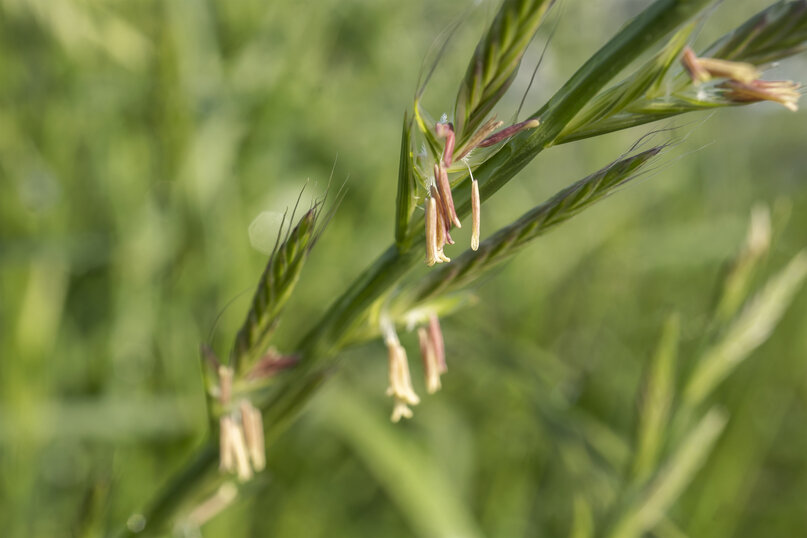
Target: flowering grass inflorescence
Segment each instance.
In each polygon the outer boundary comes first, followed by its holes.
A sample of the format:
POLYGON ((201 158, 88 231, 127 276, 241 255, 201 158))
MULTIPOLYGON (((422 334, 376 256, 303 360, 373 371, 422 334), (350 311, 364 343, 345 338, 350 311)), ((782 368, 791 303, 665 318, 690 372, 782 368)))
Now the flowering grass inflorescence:
MULTIPOLYGON (((625 155, 564 190, 482 241, 481 236, 481 205, 543 150, 554 145, 591 137, 688 112, 769 100, 797 110, 798 84, 760 79, 768 63, 801 50, 807 41, 807 1, 778 2, 711 46, 699 57, 689 47, 693 30, 710 0, 658 0, 620 30, 540 109, 507 127, 489 114, 513 82, 526 50, 553 3, 547 0, 505 0, 474 52, 453 105, 454 117, 431 121, 420 100, 426 84, 418 88, 412 112, 404 115, 397 194, 394 243, 336 301, 287 354, 269 349, 285 303, 292 293, 321 228, 317 225, 321 204, 316 204, 279 240, 260 280, 246 320, 237 336, 229 364, 206 367, 211 421, 219 431, 218 443, 210 441, 145 515, 146 531, 158 530, 178 508, 182 496, 198 485, 200 469, 208 470, 218 458, 225 482, 233 472, 244 482, 264 467, 263 440, 275 436, 321 385, 337 354, 347 346, 381 335, 387 349, 389 369, 387 395, 394 399, 392 421, 413 416, 411 407, 421 402, 412 383, 407 355, 396 333, 403 328, 417 329, 427 393, 436 393, 447 370, 445 345, 438 318, 467 303, 450 298, 552 228, 583 211, 641 173, 667 146, 659 146, 625 155), (450 232, 471 214, 471 248, 450 259, 445 248, 455 244, 450 232), (665 38, 659 51, 616 85, 607 87, 611 80, 665 38), (443 265, 408 279, 407 274, 421 263, 424 246, 426 266, 443 265)), ((696 418, 702 398, 759 339, 748 338, 743 350, 718 348, 707 359, 713 366, 686 393, 691 405, 677 416, 669 441, 675 447, 666 467, 655 473, 656 449, 645 446, 635 487, 649 492, 653 505, 626 498, 612 519, 612 536, 638 536, 659 522, 659 508, 668 506, 718 435, 726 419, 713 411, 696 418), (675 488, 659 489, 668 476, 676 476, 675 488)), ((774 324, 805 272, 803 260, 757 301, 756 316, 774 324)), ((645 419, 646 435, 658 437, 667 417, 657 416, 645 419)), ((741 315, 735 332, 746 329, 741 315)))

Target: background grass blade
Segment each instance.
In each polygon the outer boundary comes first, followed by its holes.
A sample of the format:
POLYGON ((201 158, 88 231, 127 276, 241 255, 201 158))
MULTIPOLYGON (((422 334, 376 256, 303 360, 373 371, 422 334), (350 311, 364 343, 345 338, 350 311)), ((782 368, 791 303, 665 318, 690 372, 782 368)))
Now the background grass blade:
POLYGON ((772 278, 752 301, 746 307, 718 341, 706 351, 693 372, 683 392, 683 403, 687 409, 693 409, 700 405, 714 389, 732 370, 769 337, 771 333, 799 290, 807 274, 807 252, 801 252, 778 274, 772 278))
POLYGON ((656 465, 664 442, 666 429, 675 390, 675 365, 677 358, 678 344, 680 329, 680 321, 678 315, 673 315, 667 320, 657 349, 649 364, 642 392, 640 396, 636 448, 633 465, 634 479, 640 483, 651 474, 656 465))
POLYGON ((763 205, 758 205, 753 208, 745 242, 737 256, 729 263, 715 307, 714 321, 718 326, 722 326, 731 321, 746 300, 754 282, 754 277, 769 251, 771 239, 771 228, 770 213, 767 207, 763 205))
POLYGON ((669 459, 647 487, 623 513, 609 532, 604 535, 610 538, 633 538, 642 536, 653 529, 691 481, 695 474, 705 461, 718 437, 725 427, 727 416, 723 412, 713 409, 701 419, 697 426, 686 436, 679 448, 669 459))
POLYGON ((399 507, 416 534, 425 538, 480 538, 484 536, 456 489, 456 485, 426 452, 411 439, 409 434, 391 426, 385 418, 374 412, 373 407, 366 405, 352 391, 337 384, 331 386, 326 396, 331 403, 320 408, 321 417, 327 426, 353 448, 387 493, 399 507))

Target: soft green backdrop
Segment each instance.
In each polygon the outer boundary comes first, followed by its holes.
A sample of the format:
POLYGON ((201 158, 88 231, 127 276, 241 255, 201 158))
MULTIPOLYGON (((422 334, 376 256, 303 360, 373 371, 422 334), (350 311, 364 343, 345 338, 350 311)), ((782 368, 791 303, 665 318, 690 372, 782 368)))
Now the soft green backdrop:
MULTIPOLYGON (((391 241, 401 116, 410 103, 422 60, 436 36, 469 7, 470 2, 426 1, 0 0, 0 535, 97 537, 122 526, 205 434, 204 402, 197 349, 205 340, 225 354, 266 258, 277 218, 308 180, 304 201, 324 191, 333 168, 334 185, 347 180, 347 195, 308 264, 281 329, 279 343, 294 341, 329 301, 391 241)), ((723 263, 739 249, 752 205, 762 201, 773 208, 775 240, 765 273, 771 274, 807 244, 806 115, 764 104, 678 119, 678 144, 655 172, 554 232, 479 286, 477 305, 444 321, 450 370, 442 391, 416 408, 412 422, 389 425, 385 350, 379 342, 346 353, 340 369, 302 417, 268 452, 269 471, 250 487, 254 492, 204 529, 204 536, 338 537, 472 535, 503 537, 568 535, 574 495, 606 503, 617 484, 585 442, 591 436, 630 440, 641 374, 670 312, 682 312, 682 370, 709 312, 723 263)), ((801 536, 807 528, 807 294, 802 291, 774 334, 713 396, 730 412, 730 422, 710 459, 674 510, 672 518, 689 537, 801 536)), ((601 167, 627 149, 650 127, 549 150, 483 208, 483 237, 568 183, 601 167)), ((561 19, 525 106, 533 110, 646 1, 598 2, 564 0, 561 19)), ((450 110, 459 78, 495 3, 488 1, 469 13, 429 88, 427 104, 435 116, 450 110)), ((735 1, 718 9, 698 38, 702 46, 766 5, 759 1, 735 1)), ((542 31, 500 113, 514 112, 549 32, 542 31)), ((775 69, 781 77, 807 80, 804 54, 775 69)))

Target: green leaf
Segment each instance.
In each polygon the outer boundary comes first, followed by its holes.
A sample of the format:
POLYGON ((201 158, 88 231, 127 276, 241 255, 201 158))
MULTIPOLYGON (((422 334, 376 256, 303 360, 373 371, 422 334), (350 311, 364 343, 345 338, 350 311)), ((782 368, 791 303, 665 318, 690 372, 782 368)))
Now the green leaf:
POLYGON ((318 409, 326 425, 347 443, 365 465, 419 536, 430 537, 456 537, 479 538, 483 536, 471 513, 461 500, 462 496, 456 489, 456 485, 430 455, 412 440, 412 436, 392 426, 357 396, 356 391, 335 385, 328 392, 327 397, 330 405, 321 405, 318 409))

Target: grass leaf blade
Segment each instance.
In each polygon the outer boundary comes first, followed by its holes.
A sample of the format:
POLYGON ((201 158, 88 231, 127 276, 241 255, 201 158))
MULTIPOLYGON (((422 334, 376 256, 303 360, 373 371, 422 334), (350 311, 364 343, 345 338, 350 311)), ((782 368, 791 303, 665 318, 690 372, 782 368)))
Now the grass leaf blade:
POLYGON ((714 409, 706 414, 682 442, 677 450, 648 486, 625 511, 606 536, 610 538, 638 538, 654 528, 664 518, 665 514, 692 480, 695 474, 705 461, 718 437, 725 427, 727 417, 724 412, 714 409))
POLYGON ((803 251, 792 259, 786 267, 771 279, 738 317, 719 341, 706 351, 692 375, 683 393, 683 402, 687 409, 695 409, 735 367, 768 338, 799 290, 807 275, 807 251, 803 251))

